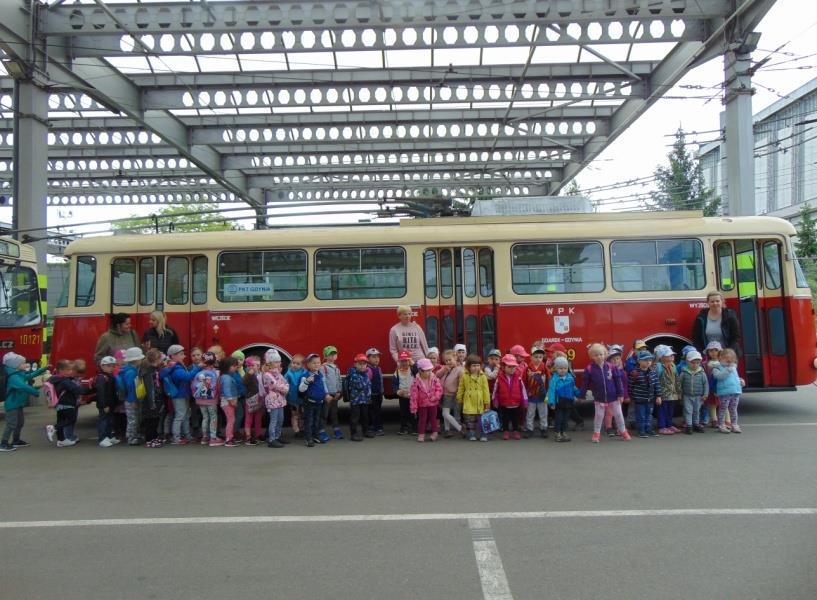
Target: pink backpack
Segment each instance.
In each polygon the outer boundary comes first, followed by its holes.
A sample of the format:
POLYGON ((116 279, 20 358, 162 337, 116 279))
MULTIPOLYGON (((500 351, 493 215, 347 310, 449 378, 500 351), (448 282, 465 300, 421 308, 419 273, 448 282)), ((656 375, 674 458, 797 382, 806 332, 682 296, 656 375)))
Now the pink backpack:
POLYGON ((49 407, 54 408, 58 405, 61 395, 57 393, 54 384, 48 381, 43 384, 42 389, 47 401, 49 407))

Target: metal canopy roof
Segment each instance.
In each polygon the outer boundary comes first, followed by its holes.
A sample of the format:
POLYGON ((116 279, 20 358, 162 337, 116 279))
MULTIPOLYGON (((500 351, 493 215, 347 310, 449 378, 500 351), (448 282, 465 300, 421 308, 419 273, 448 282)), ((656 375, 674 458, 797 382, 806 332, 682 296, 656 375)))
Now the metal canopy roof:
MULTIPOLYGON (((49 204, 169 203, 190 198, 239 199, 259 208, 275 201, 359 199, 541 194, 555 193, 696 64, 724 52, 729 29, 751 30, 774 2, 769 0, 455 0, 177 1, 51 0, 28 13, 28 0, 13 0, 0 5, 0 46, 5 56, 36 65, 35 80, 49 87, 49 204)), ((12 81, 0 66, 0 188, 9 186, 12 169, 12 81)))

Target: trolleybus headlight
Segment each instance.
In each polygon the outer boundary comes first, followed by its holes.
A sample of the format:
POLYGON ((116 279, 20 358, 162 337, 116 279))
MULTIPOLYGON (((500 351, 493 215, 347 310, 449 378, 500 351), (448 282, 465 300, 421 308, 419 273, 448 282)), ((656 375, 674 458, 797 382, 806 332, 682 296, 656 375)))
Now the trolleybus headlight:
POLYGON ((817 369, 817 358, 815 358, 813 362, 813 368, 817 369))

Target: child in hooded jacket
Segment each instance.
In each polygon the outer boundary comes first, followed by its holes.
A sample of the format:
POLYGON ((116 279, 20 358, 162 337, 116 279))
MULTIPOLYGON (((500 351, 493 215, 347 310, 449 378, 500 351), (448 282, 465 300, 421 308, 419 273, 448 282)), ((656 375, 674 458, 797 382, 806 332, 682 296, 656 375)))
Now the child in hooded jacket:
POLYGON ((661 401, 657 411, 658 431, 660 435, 672 435, 681 431, 673 425, 674 407, 679 398, 679 394, 677 370, 674 360, 675 354, 671 347, 664 345, 660 345, 655 348, 655 353, 657 364, 656 368, 659 378, 661 401))
POLYGON ((380 366, 380 351, 373 347, 368 349, 366 353, 368 364, 367 369, 367 373, 371 386, 371 401, 369 411, 369 427, 371 432, 378 436, 382 436, 385 434, 382 422, 382 407, 384 392, 384 381, 381 367, 380 366))
MULTIPOLYGON (((621 410, 626 423, 628 414, 629 398, 629 391, 627 381, 628 377, 622 360, 623 346, 614 344, 608 347, 607 360, 613 370, 614 377, 618 378, 621 384, 622 394, 621 410)), ((607 410, 605 414, 604 426, 609 437, 614 437, 619 435, 619 431, 612 426, 613 416, 612 411, 607 410)))
POLYGON ((269 417, 267 444, 268 448, 280 448, 289 443, 282 435, 284 416, 284 410, 287 403, 287 397, 291 389, 290 384, 281 372, 281 357, 277 350, 271 349, 266 352, 264 357, 265 363, 263 369, 257 375, 259 397, 262 401, 269 417))
POLYGON ((284 376, 289 387, 289 390, 286 396, 287 405, 290 410, 290 422, 293 432, 294 438, 299 438, 304 437, 303 430, 304 432, 302 397, 299 388, 300 380, 306 373, 304 366, 304 354, 297 353, 292 356, 287 370, 284 376))
POLYGON ((527 369, 526 381, 528 400, 529 401, 526 413, 526 426, 524 436, 528 439, 534 432, 535 420, 538 412, 540 433, 542 438, 548 438, 548 405, 545 400, 547 391, 550 372, 544 360, 546 351, 540 347, 535 347, 532 352, 531 361, 527 369))
POLYGON ((704 399, 708 396, 709 390, 708 376, 701 365, 702 357, 698 351, 694 349, 685 354, 685 364, 679 376, 679 386, 684 406, 685 427, 684 433, 690 435, 695 431, 702 433, 706 432, 700 422, 701 406, 704 399))
POLYGON ((6 452, 15 451, 16 449, 29 446, 20 436, 24 423, 24 407, 28 400, 29 395, 37 395, 39 390, 30 385, 31 381, 46 371, 46 367, 33 371, 29 371, 25 358, 21 355, 9 351, 3 358, 3 365, 6 377, 6 396, 4 404, 5 414, 5 425, 0 446, 0 451, 6 452))
POLYGON ((242 380, 246 395, 244 403, 244 444, 250 446, 256 446, 259 440, 263 438, 263 430, 262 426, 263 416, 266 411, 263 405, 263 400, 259 393, 259 374, 261 365, 256 357, 251 356, 244 359, 244 373, 242 380))
POLYGON ((501 361, 502 371, 497 377, 492 394, 492 405, 500 411, 503 431, 502 439, 508 441, 511 435, 510 430, 513 429, 513 436, 515 440, 521 439, 520 424, 520 410, 527 407, 527 393, 523 378, 520 373, 519 365, 514 355, 506 354, 501 361))
POLYGON ((306 356, 306 373, 299 382, 298 388, 304 395, 305 446, 312 447, 316 444, 321 444, 325 441, 319 437, 320 417, 323 405, 332 397, 327 390, 323 376, 320 370, 321 362, 318 354, 313 353, 306 356))
POLYGON ((350 404, 350 441, 358 442, 362 441, 364 436, 371 439, 376 436, 369 428, 369 406, 371 402, 371 381, 368 375, 368 356, 361 353, 354 357, 354 366, 350 368, 346 376, 348 395, 347 399, 350 404))
POLYGON ((90 388, 83 387, 76 381, 73 361, 67 360, 59 360, 56 366, 57 373, 48 381, 53 385, 58 397, 56 427, 48 431, 49 442, 55 430, 57 438, 57 447, 69 447, 75 445, 78 440, 73 432, 76 423, 78 402, 80 396, 90 392, 90 388))
POLYGON ((452 437, 451 429, 461 433, 463 428, 460 424, 459 411, 460 407, 457 401, 457 395, 459 384, 464 372, 464 366, 459 364, 457 354, 452 350, 445 350, 443 354, 444 367, 438 371, 431 370, 443 386, 442 408, 443 424, 446 438, 452 437))
POLYGON ((219 399, 217 393, 217 385, 219 374, 217 368, 218 360, 215 354, 209 351, 204 353, 201 358, 201 368, 196 374, 191 385, 193 393, 193 399, 201 414, 201 426, 202 432, 201 445, 206 445, 210 447, 219 447, 224 445, 224 440, 218 437, 218 414, 217 407, 219 399))
POLYGON ((743 433, 738 423, 738 406, 745 382, 739 377, 737 368, 738 364, 736 352, 729 347, 719 351, 718 362, 712 365, 712 374, 716 382, 716 391, 718 399, 718 416, 719 432, 724 433, 743 433), (727 412, 730 417, 731 425, 727 427, 726 418, 727 412))
POLYGON ((585 400, 588 389, 592 392, 595 410, 594 419, 594 428, 591 442, 600 443, 601 431, 605 414, 611 410, 617 427, 623 440, 629 440, 630 436, 626 429, 621 409, 622 393, 621 383, 618 377, 614 375, 612 367, 606 361, 606 355, 607 349, 601 344, 595 343, 590 346, 588 353, 591 361, 585 369, 580 397, 585 400))
POLYGON ((487 377, 483 371, 480 358, 473 354, 466 357, 465 368, 465 373, 460 377, 456 398, 460 405, 469 441, 476 441, 478 435, 481 442, 488 442, 487 434, 481 430, 481 415, 490 408, 490 394, 487 377))
POLYGON ((159 432, 160 425, 163 421, 166 402, 166 398, 159 374, 165 358, 161 351, 156 348, 151 348, 145 353, 146 359, 139 367, 138 376, 144 384, 145 394, 140 406, 141 411, 140 415, 141 423, 144 434, 145 446, 149 448, 161 448, 165 444, 159 432))
POLYGON ((552 360, 552 367, 554 371, 549 381, 547 400, 550 408, 555 410, 555 442, 568 442, 572 439, 567 435, 567 430, 570 414, 576 399, 581 391, 576 387, 575 378, 569 369, 569 363, 566 357, 559 356, 552 360))
POLYGON ((412 382, 409 397, 410 412, 418 417, 418 433, 417 442, 425 442, 426 423, 430 423, 431 434, 430 441, 436 441, 438 434, 438 427, 437 412, 443 392, 442 385, 438 378, 433 373, 433 365, 429 359, 424 358, 417 361, 418 374, 412 382))

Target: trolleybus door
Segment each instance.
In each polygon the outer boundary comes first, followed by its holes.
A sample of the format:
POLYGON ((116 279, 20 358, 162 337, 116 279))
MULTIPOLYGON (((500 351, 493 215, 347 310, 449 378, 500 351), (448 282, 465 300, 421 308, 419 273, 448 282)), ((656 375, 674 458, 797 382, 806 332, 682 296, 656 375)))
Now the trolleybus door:
POLYGON ((424 254, 424 268, 426 335, 430 346, 436 346, 442 349, 449 349, 458 343, 465 343, 468 352, 482 355, 494 347, 496 339, 493 288, 493 255, 490 248, 456 247, 427 249, 424 254))
POLYGON ((728 306, 738 311, 741 330, 743 354, 740 359, 748 388, 789 385, 791 380, 786 359, 787 337, 782 288, 781 248, 779 242, 774 240, 761 241, 740 239, 718 241, 715 246, 718 266, 720 288, 728 306))

